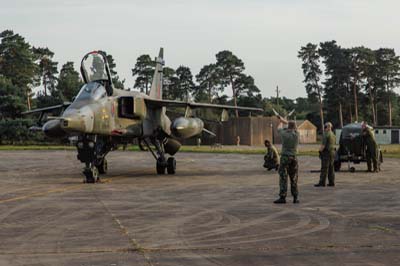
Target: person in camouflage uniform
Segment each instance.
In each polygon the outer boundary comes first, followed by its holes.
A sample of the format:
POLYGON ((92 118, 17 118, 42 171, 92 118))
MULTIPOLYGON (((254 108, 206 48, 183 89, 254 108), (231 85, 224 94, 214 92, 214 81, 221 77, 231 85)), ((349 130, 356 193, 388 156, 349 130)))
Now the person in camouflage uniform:
POLYGON ((279 128, 278 131, 281 137, 282 144, 282 148, 280 160, 279 173, 279 184, 280 190, 279 194, 279 198, 273 202, 277 204, 286 203, 287 190, 288 182, 288 175, 290 179, 291 189, 291 193, 293 197, 293 203, 299 203, 298 196, 298 185, 297 187, 298 176, 297 148, 299 140, 299 135, 296 129, 296 125, 294 121, 287 122, 286 120, 279 116, 278 117, 283 124, 288 124, 288 129, 279 128))
POLYGON ((264 156, 264 164, 263 166, 269 171, 272 169, 278 170, 279 168, 279 155, 277 149, 273 146, 269 140, 265 140, 265 147, 267 147, 267 151, 265 155, 264 156))
POLYGON ((377 172, 380 170, 380 166, 378 160, 378 146, 376 142, 374 134, 372 130, 367 124, 366 122, 363 122, 362 127, 362 133, 365 145, 366 151, 366 158, 367 162, 368 172, 372 172, 372 165, 373 167, 373 172, 377 172))
POLYGON ((323 138, 322 143, 319 150, 320 154, 321 162, 321 170, 319 183, 318 183, 313 186, 318 187, 325 187, 326 183, 327 176, 329 181, 328 186, 335 186, 334 158, 335 156, 335 148, 334 146, 336 141, 336 137, 332 131, 332 124, 328 121, 324 126, 324 134, 323 138))

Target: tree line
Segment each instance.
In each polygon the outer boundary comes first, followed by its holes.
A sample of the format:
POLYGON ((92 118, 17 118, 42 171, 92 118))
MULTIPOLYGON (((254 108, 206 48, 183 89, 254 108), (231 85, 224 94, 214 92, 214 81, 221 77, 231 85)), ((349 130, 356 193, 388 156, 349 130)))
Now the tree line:
MULTIPOLYGON (((195 75, 188 66, 180 66, 175 69, 166 65, 163 70, 164 80, 163 98, 167 99, 190 100, 207 103, 238 105, 264 108, 264 115, 273 115, 272 107, 283 115, 295 108, 295 119, 307 119, 317 125, 323 124, 324 120, 332 121, 338 127, 350 122, 363 120, 370 121, 375 125, 400 123, 399 110, 399 96, 393 91, 399 84, 399 58, 393 49, 384 48, 373 50, 364 47, 342 48, 334 41, 317 44, 308 44, 300 49, 298 56, 301 60, 307 97, 292 99, 284 97, 263 97, 253 77, 246 73, 245 63, 236 55, 226 49, 215 54, 215 60, 203 66, 195 75), (227 96, 226 91, 231 91, 232 98, 227 96)), ((0 35, 0 143, 31 139, 33 133, 23 130, 35 122, 21 116, 22 111, 54 105, 73 100, 83 84, 82 80, 72 61, 67 61, 60 66, 54 59, 54 52, 47 47, 36 47, 27 42, 23 36, 10 30, 4 30, 0 35)), ((144 93, 149 93, 155 66, 154 60, 148 54, 140 55, 132 65, 132 75, 135 81, 131 88, 127 87, 124 80, 119 77, 116 71, 116 64, 112 55, 103 52, 107 57, 113 82, 117 88, 128 90, 139 90, 144 93)), ((198 114, 215 118, 221 114, 203 110, 198 114)), ((238 111, 235 115, 248 115, 248 113, 238 111)))
MULTIPOLYGON (((163 97, 167 99, 190 100, 192 96, 196 102, 221 103, 226 104, 229 98, 223 93, 229 88, 232 92, 232 100, 233 105, 237 106, 239 101, 248 101, 252 102, 252 106, 262 105, 256 100, 262 98, 259 89, 256 85, 253 77, 244 73, 245 67, 243 61, 230 51, 225 50, 217 53, 215 62, 206 65, 202 67, 198 74, 194 76, 188 66, 180 66, 176 69, 166 66, 163 70, 164 84, 163 97)), ((134 88, 138 89, 142 92, 148 93, 152 80, 155 64, 149 55, 142 55, 137 58, 135 66, 132 70, 132 75, 136 77, 134 88)), ((238 111, 235 116, 239 116, 238 111)))
POLYGON ((302 62, 302 67, 307 95, 310 101, 318 103, 321 128, 323 128, 324 120, 332 121, 336 126, 341 127, 346 124, 357 121, 367 121, 373 125, 390 125, 400 122, 398 114, 399 106, 399 98, 394 89, 400 85, 400 59, 393 48, 381 48, 374 50, 363 46, 348 48, 343 48, 334 41, 327 41, 317 44, 309 43, 299 49, 298 56, 302 62))

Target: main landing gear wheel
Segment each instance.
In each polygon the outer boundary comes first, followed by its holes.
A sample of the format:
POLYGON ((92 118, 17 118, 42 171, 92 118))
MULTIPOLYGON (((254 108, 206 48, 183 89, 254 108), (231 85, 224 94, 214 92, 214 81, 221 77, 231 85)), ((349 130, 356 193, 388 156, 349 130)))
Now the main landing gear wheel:
POLYGON ((93 166, 94 167, 88 168, 90 169, 85 169, 84 172, 83 172, 86 178, 85 183, 94 183, 99 180, 99 172, 98 168, 93 166))
POLYGON ((157 174, 165 174, 165 171, 166 167, 165 162, 161 161, 163 160, 157 159, 156 166, 157 174))
POLYGON ((104 158, 101 163, 98 167, 99 173, 102 174, 106 174, 108 170, 108 164, 106 159, 104 158))
POLYGON ((167 164, 167 170, 168 174, 173 175, 171 174, 175 174, 176 170, 176 161, 174 157, 170 157, 169 159, 168 157, 167 164))

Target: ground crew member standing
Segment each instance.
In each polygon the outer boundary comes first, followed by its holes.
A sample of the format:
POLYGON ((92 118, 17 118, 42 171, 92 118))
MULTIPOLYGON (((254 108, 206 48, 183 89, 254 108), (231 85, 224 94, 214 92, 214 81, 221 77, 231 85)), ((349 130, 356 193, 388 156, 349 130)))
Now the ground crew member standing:
POLYGON ((375 138, 374 134, 371 129, 367 124, 366 122, 363 122, 362 127, 362 133, 366 149, 366 158, 367 162, 368 172, 372 172, 372 167, 371 167, 373 164, 373 170, 374 172, 378 172, 380 170, 378 164, 378 147, 375 138))
POLYGON ((263 166, 268 169, 269 172, 271 169, 275 169, 278 170, 279 168, 279 155, 277 149, 273 146, 269 140, 265 140, 265 147, 267 147, 267 152, 264 156, 264 164, 263 166))
POLYGON ((328 175, 328 182, 329 180, 328 186, 335 186, 335 182, 334 161, 335 151, 334 147, 336 139, 336 137, 332 131, 332 124, 328 121, 324 126, 324 134, 323 138, 322 143, 319 150, 320 154, 321 162, 321 170, 319 183, 318 183, 313 186, 318 187, 325 187, 326 183, 326 178, 328 175))
POLYGON ((299 203, 298 196, 298 186, 297 188, 298 174, 297 149, 299 139, 299 135, 296 129, 296 125, 294 121, 287 122, 286 120, 279 116, 278 117, 283 124, 288 124, 288 129, 279 128, 278 132, 280 135, 282 144, 282 148, 280 160, 279 173, 280 178, 279 181, 280 190, 279 194, 280 198, 274 201, 275 204, 286 203, 288 177, 289 175, 291 187, 291 193, 293 197, 293 203, 299 203))

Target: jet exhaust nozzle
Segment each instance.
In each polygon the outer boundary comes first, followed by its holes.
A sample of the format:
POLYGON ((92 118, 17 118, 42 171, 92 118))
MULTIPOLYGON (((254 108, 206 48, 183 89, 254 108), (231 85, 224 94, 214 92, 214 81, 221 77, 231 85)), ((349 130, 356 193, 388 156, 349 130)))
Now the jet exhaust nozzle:
POLYGON ((204 127, 204 123, 201 119, 197 118, 192 118, 180 117, 176 119, 172 122, 171 129, 173 135, 179 138, 189 138, 198 135, 202 132, 204 127))

